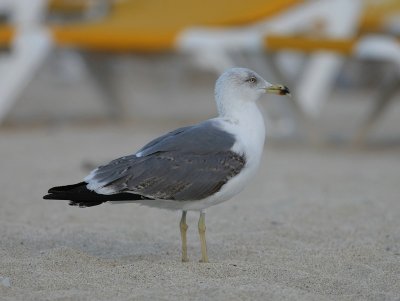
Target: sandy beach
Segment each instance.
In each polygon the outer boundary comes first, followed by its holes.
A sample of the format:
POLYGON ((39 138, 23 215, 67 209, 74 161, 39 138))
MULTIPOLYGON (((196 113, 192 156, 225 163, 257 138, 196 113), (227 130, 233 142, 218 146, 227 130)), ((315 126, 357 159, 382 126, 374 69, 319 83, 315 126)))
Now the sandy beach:
MULTIPOLYGON (((114 124, 94 121, 105 117, 104 101, 87 76, 66 83, 45 68, 26 89, 9 116, 12 125, 0 129, 1 172, 0 177, 0 300, 297 300, 400 300, 400 148, 396 140, 399 135, 399 102, 395 102, 369 135, 375 143, 363 149, 351 149, 340 144, 341 139, 351 136, 370 107, 373 91, 343 94, 333 93, 323 110, 317 124, 324 137, 337 141, 336 146, 314 146, 307 143, 268 141, 258 175, 247 189, 230 201, 208 209, 206 217, 208 248, 211 264, 200 264, 200 247, 197 229, 198 213, 192 212, 188 214, 188 230, 189 263, 180 263, 179 213, 134 205, 105 205, 83 209, 68 206, 64 201, 42 200, 43 196, 50 187, 80 181, 88 172, 87 166, 105 163, 116 157, 131 153, 153 138, 169 130, 213 116, 215 109, 212 92, 215 75, 193 73, 189 76, 169 76, 172 65, 169 58, 155 64, 153 70, 139 60, 127 61, 130 71, 116 73, 121 99, 130 121, 114 124), (33 127, 28 122, 43 120, 33 127), (173 82, 180 82, 178 91, 173 82)), ((264 112, 273 112, 275 102, 260 100, 264 112)))
POLYGON ((0 300, 373 300, 400 300, 400 160, 398 148, 359 150, 288 145, 267 145, 258 176, 246 190, 230 201, 207 210, 207 234, 210 264, 199 264, 200 253, 197 229, 198 214, 193 212, 188 215, 189 263, 180 263, 179 212, 167 211, 133 205, 105 205, 83 209, 68 206, 64 201, 43 200, 42 196, 50 186, 77 182, 86 175, 85 164, 104 162, 139 148, 143 143, 175 126, 126 124, 122 126, 100 125, 65 126, 48 128, 18 129, 5 129, 0 133, 1 179, 0 230, 0 300))
MULTIPOLYGON (((213 2, 108 0, 96 1, 0 0, 0 301, 395 301, 400 301, 400 0, 374 1, 239 1, 213 2), (92 176, 88 188, 100 193, 141 189, 142 200, 158 205, 163 197, 183 201, 198 200, 198 207, 220 201, 234 194, 256 169, 263 145, 264 121, 266 141, 258 173, 244 190, 229 201, 207 208, 205 217, 208 263, 199 262, 202 250, 203 261, 207 261, 203 232, 203 213, 198 228, 199 212, 187 212, 187 247, 189 262, 182 262, 180 223, 182 213, 132 204, 104 204, 87 208, 69 206, 68 201, 43 199, 51 187, 80 183, 95 168, 123 156, 137 154, 134 168, 121 159, 123 171, 107 167, 92 176), (152 144, 136 154, 148 142, 179 127, 192 125, 219 116, 218 120, 187 131, 174 131, 175 139, 163 139, 164 146, 152 144)), ((98 200, 76 199, 92 204, 98 200)))

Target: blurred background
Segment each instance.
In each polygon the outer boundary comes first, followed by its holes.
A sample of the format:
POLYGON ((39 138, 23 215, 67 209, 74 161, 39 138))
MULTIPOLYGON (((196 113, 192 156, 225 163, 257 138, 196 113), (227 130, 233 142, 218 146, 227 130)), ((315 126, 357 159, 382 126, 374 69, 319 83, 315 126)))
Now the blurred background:
POLYGON ((198 299, 241 300, 397 300, 400 295, 400 201, 400 0, 392 0, 13 0, 0 0, 0 296, 13 300, 105 300, 125 299, 178 300, 180 291, 198 299), (64 201, 42 200, 49 187, 79 182, 95 166, 134 152, 150 140, 170 130, 217 116, 213 93, 215 80, 224 70, 233 66, 250 67, 270 82, 290 87, 292 98, 265 95, 259 102, 267 124, 267 142, 259 173, 242 193, 231 200, 207 211, 209 252, 213 262, 207 267, 198 265, 197 213, 188 214, 191 265, 179 265, 179 213, 132 205, 98 206, 86 210, 68 206, 64 201))
POLYGON ((181 124, 192 123, 215 115, 213 92, 215 79, 227 68, 234 66, 248 67, 256 71, 270 82, 283 83, 291 88, 293 97, 288 99, 270 97, 261 103, 267 120, 269 136, 277 139, 307 143, 325 142, 352 145, 364 145, 373 142, 393 145, 400 141, 400 74, 400 2, 395 0, 326 1, 276 0, 229 1, 52 0, 0 0, 0 7, 0 129, 59 126, 96 124, 157 123, 181 124))

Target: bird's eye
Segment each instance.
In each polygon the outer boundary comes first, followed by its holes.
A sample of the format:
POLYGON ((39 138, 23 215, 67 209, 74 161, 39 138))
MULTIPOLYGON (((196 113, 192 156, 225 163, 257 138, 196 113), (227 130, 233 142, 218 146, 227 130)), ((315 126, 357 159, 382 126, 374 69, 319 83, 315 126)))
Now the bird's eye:
POLYGON ((256 77, 251 77, 247 80, 249 83, 253 83, 253 84, 257 82, 257 81, 256 77))

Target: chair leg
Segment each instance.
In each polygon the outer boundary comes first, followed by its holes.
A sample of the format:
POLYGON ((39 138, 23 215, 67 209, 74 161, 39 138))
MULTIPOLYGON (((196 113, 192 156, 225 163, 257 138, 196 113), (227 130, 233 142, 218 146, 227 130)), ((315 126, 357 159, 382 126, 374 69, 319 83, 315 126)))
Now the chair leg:
POLYGON ((102 95, 102 99, 106 106, 108 114, 111 119, 116 120, 122 118, 124 110, 122 103, 120 100, 119 94, 115 85, 114 75, 111 68, 112 62, 110 62, 110 56, 106 54, 84 53, 82 55, 92 79, 102 95))
POLYGON ((390 103, 395 98, 393 97, 400 89, 400 77, 398 74, 394 79, 392 78, 384 80, 380 89, 378 95, 374 101, 373 106, 369 114, 358 131, 354 136, 352 140, 352 145, 361 145, 365 143, 366 137, 368 133, 376 122, 382 115, 390 103))
POLYGON ((39 30, 38 30, 22 34, 16 38, 9 54, 2 54, 0 60, 0 75, 2 79, 0 83, 0 123, 4 121, 10 111, 17 100, 20 94, 26 87, 47 58, 52 49, 52 43, 46 30, 39 30))
MULTIPOLYGON (((295 90, 294 90, 291 96, 288 100, 294 114, 292 114, 291 118, 296 120, 293 122, 298 125, 302 131, 304 131, 306 136, 308 140, 315 144, 319 144, 321 141, 321 134, 313 119, 308 116, 302 107, 295 90)), ((287 84, 290 88, 294 89, 295 82, 290 82, 280 69, 278 65, 277 58, 277 53, 272 52, 268 52, 265 57, 265 61, 268 67, 271 71, 275 81, 279 83, 287 84)))

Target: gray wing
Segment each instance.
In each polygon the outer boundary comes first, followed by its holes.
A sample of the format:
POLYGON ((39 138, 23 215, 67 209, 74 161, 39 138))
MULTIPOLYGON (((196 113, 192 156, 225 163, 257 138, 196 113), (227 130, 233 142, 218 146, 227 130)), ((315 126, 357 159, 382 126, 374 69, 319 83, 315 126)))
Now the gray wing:
POLYGON ((216 121, 209 120, 196 125, 180 128, 166 134, 150 142, 137 152, 141 156, 146 156, 159 151, 177 151, 198 153, 202 153, 223 151, 229 151, 235 142, 235 137, 231 134, 226 132, 221 129, 216 121))
POLYGON ((106 191, 110 193, 132 192, 153 199, 165 199, 182 201, 189 200, 199 200, 209 196, 220 190, 223 185, 231 178, 238 174, 245 165, 245 157, 230 150, 236 139, 230 134, 225 132, 212 122, 208 121, 192 127, 187 127, 176 130, 158 138, 149 143, 138 152, 139 156, 133 155, 120 158, 100 167, 93 171, 88 180, 89 185, 98 185, 97 192, 106 191))

